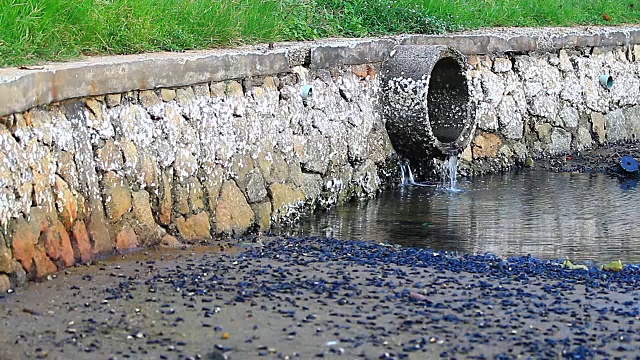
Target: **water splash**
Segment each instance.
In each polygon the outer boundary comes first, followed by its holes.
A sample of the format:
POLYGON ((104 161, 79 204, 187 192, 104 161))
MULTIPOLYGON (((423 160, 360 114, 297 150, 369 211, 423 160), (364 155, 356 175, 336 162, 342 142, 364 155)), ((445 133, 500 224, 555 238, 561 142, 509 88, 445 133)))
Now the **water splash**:
POLYGON ((442 189, 444 189, 453 192, 459 192, 463 190, 457 188, 457 173, 458 155, 457 150, 451 150, 448 155, 448 159, 444 161, 442 168, 442 189))
POLYGON ((400 164, 401 180, 400 186, 401 185, 412 185, 416 182, 415 181, 410 165, 408 161, 405 161, 400 164))
POLYGON ((409 161, 403 161, 400 165, 400 176, 401 174, 400 185, 403 186, 420 186, 425 187, 430 186, 434 186, 434 184, 416 182, 412 171, 410 166, 409 161))

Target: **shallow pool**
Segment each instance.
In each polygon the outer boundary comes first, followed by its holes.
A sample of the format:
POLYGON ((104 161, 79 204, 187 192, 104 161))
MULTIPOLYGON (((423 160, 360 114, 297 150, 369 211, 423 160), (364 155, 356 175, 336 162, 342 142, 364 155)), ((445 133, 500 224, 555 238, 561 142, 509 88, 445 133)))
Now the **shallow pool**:
POLYGON ((576 261, 592 260, 600 262, 620 259, 624 262, 640 263, 640 194, 635 190, 633 182, 623 182, 602 174, 578 174, 525 171, 516 173, 477 177, 471 180, 460 180, 458 186, 462 192, 452 192, 430 187, 404 187, 384 192, 376 199, 351 203, 326 211, 318 212, 304 219, 292 233, 296 234, 326 236, 344 239, 360 239, 441 250, 476 253, 490 252, 501 256, 530 255, 546 259, 569 258, 576 261))

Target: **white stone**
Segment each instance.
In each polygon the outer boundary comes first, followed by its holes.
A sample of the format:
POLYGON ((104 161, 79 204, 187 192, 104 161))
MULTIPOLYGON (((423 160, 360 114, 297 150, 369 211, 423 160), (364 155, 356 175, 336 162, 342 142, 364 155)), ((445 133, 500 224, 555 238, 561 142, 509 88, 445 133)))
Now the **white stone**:
POLYGON ((577 128, 579 121, 579 115, 578 111, 574 108, 569 106, 565 106, 560 112, 560 118, 562 121, 561 125, 567 128, 577 128))
POLYGON ((512 69, 512 65, 513 65, 510 59, 506 58, 495 58, 493 64, 493 71, 497 73, 501 73, 510 71, 512 69))
POLYGON ((561 154, 568 153, 571 148, 572 134, 561 128, 554 127, 551 132, 551 142, 549 145, 548 149, 551 154, 561 154))
POLYGON ((605 120, 605 127, 607 131, 607 141, 614 142, 623 141, 629 138, 625 121, 625 118, 622 110, 618 109, 609 113, 604 116, 605 120))
POLYGON ((520 139, 523 135, 523 127, 524 125, 522 117, 516 106, 516 103, 512 96, 505 96, 499 106, 498 112, 498 116, 501 133, 506 137, 512 139, 520 139))

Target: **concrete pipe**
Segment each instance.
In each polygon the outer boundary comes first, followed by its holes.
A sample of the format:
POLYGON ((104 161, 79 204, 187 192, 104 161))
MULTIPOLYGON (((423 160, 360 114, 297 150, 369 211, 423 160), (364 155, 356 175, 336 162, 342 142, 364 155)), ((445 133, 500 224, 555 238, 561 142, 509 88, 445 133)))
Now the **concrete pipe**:
POLYGON ((470 99, 467 72, 466 60, 462 54, 445 46, 427 46, 401 45, 392 50, 390 58, 383 64, 383 112, 388 132, 396 151, 406 158, 420 160, 442 153, 459 152, 468 145, 475 127, 475 109, 470 99))

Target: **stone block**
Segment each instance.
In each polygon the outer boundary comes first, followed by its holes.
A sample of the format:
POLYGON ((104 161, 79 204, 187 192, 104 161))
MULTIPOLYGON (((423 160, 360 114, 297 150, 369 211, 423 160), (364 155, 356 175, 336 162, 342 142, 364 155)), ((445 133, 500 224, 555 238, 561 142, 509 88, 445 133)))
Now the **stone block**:
POLYGON ((122 169, 123 165, 123 157, 119 147, 115 144, 113 140, 109 139, 105 143, 103 147, 97 150, 96 156, 97 156, 96 162, 99 168, 104 171, 116 171, 122 169))
POLYGON ((226 88, 227 86, 225 82, 219 82, 215 83, 210 84, 210 93, 212 97, 224 97, 225 95, 226 88))
POLYGON ((572 134, 562 128, 554 127, 551 132, 551 142, 549 145, 548 149, 551 154, 565 154, 570 152, 572 139, 572 134))
POLYGON ((124 214, 130 211, 132 205, 131 202, 131 196, 129 186, 127 180, 118 176, 115 172, 109 172, 104 174, 102 181, 103 185, 104 205, 108 219, 112 222, 116 222, 120 220, 124 214))
POLYGON ((260 231, 265 231, 269 229, 271 224, 271 219, 272 207, 270 202, 261 202, 263 203, 252 204, 251 207, 255 215, 255 222, 258 226, 260 231))
POLYGON ((121 252, 125 252, 128 250, 136 248, 139 246, 138 238, 133 228, 126 223, 117 234, 115 241, 115 247, 117 251, 121 252))
POLYGON ((139 98, 140 104, 146 108, 151 108, 159 105, 163 102, 153 90, 147 90, 145 91, 140 91, 139 96, 139 98))
POLYGON ((215 218, 215 231, 218 233, 223 233, 241 235, 251 226, 254 220, 254 214, 245 197, 241 191, 233 180, 227 180, 222 186, 219 198, 216 205, 215 218))
POLYGON ((500 130, 503 135, 509 139, 522 139, 524 128, 524 122, 522 116, 518 110, 516 102, 512 96, 505 96, 498 107, 498 115, 500 130))
POLYGON ((181 216, 176 219, 175 223, 180 235, 185 241, 192 242, 199 240, 210 239, 211 235, 210 233, 211 225, 210 227, 209 214, 205 211, 185 218, 181 216))
POLYGON ((243 89, 241 84, 236 81, 230 81, 226 83, 226 85, 225 94, 230 97, 238 98, 242 98, 244 95, 243 89))
POLYGON ((628 136, 630 140, 640 140, 640 106, 635 106, 624 109, 623 112, 625 120, 626 130, 628 136))
POLYGON ((210 91, 208 83, 204 83, 202 84, 197 84, 193 86, 194 95, 197 96, 206 97, 210 97, 210 91))
POLYGON ((66 267, 72 266, 75 261, 74 253, 69 236, 66 229, 62 223, 54 219, 52 225, 45 231, 45 241, 44 246, 46 253, 49 257, 51 259, 60 263, 66 267))
POLYGON ((172 89, 170 89, 162 88, 160 91, 160 95, 163 101, 165 102, 169 102, 173 101, 176 97, 176 91, 172 89))
POLYGON ((591 134, 591 132, 587 129, 583 127, 579 127, 577 131, 577 134, 575 139, 574 140, 574 148, 577 150, 582 150, 587 149, 591 147, 593 142, 591 134))
POLYGON ((108 94, 105 96, 105 100, 107 107, 112 108, 121 104, 121 94, 117 93, 115 94, 108 94))
POLYGON ((623 141, 629 138, 627 131, 626 121, 622 109, 612 111, 604 116, 605 120, 606 137, 608 141, 615 142, 623 141))
POLYGON ((54 273, 58 270, 56 266, 47 255, 44 249, 38 246, 35 250, 33 258, 33 261, 35 265, 35 278, 39 279, 54 273))
POLYGON ((493 64, 493 71, 497 73, 502 73, 510 71, 512 68, 512 63, 510 59, 506 58, 495 58, 493 64))
POLYGON ((127 174, 134 174, 136 170, 138 162, 139 161, 137 148, 133 142, 127 139, 122 139, 117 142, 122 153, 124 159, 123 168, 127 174))
POLYGON ((78 256, 83 263, 88 263, 92 259, 93 255, 92 249, 89 237, 84 221, 80 220, 75 222, 72 229, 72 245, 75 249, 78 256))
MULTIPOLYGON (((20 262, 25 271, 30 271, 35 253, 35 248, 42 229, 35 223, 29 223, 23 218, 19 218, 15 220, 13 228, 13 233, 11 237, 11 249, 14 258, 20 262)), ((46 229, 46 222, 44 229, 46 229)))
POLYGON ((140 182, 146 187, 151 188, 157 188, 159 185, 159 171, 157 163, 155 158, 150 154, 139 150, 138 155, 137 174, 140 182))
POLYGON ((89 201, 88 217, 85 218, 87 230, 93 245, 93 251, 98 254, 113 251, 113 243, 108 229, 104 212, 104 207, 102 203, 96 199, 93 199, 89 201))
POLYGON ((190 87, 183 87, 185 88, 180 88, 176 89, 176 102, 183 107, 189 107, 190 105, 193 101, 195 97, 194 90, 190 87))
POLYGON ((175 183, 174 185, 173 194, 174 202, 173 200, 174 210, 180 214, 185 215, 190 213, 189 200, 189 192, 187 187, 185 184, 181 184, 175 183))
POLYGON ((495 158, 502 143, 501 139, 496 134, 490 133, 481 133, 474 138, 472 147, 473 159, 490 158, 495 158))
POLYGON ((11 284, 10 280, 8 276, 4 274, 0 274, 0 293, 4 294, 8 292, 9 289, 11 289, 11 284))
POLYGON ((54 190, 56 207, 64 224, 65 228, 70 229, 75 219, 78 219, 78 204, 76 198, 70 189, 69 186, 60 176, 56 175, 56 180, 54 190))
POLYGON ((159 212, 158 219, 161 225, 168 225, 171 221, 172 206, 173 206, 171 186, 169 174, 168 175, 166 171, 162 173, 162 189, 160 202, 159 207, 159 212))
POLYGON ((293 210, 301 205, 305 199, 305 193, 300 189, 295 189, 285 184, 275 183, 270 185, 268 190, 271 200, 273 212, 275 214, 279 217, 286 216, 293 210))
POLYGON ((535 127, 536 132, 541 142, 547 144, 551 143, 551 133, 553 126, 552 124, 547 123, 543 123, 541 124, 537 124, 535 127))
POLYGON ((189 196, 189 200, 190 208, 193 213, 196 213, 205 208, 203 187, 196 177, 192 177, 188 179, 187 184, 189 196))
POLYGON ((160 246, 162 247, 173 248, 177 248, 182 246, 182 243, 175 237, 171 235, 167 234, 165 234, 162 238, 160 242, 160 246))
POLYGON ((265 187, 265 183, 264 179, 262 175, 259 171, 253 171, 247 175, 246 182, 245 193, 249 203, 255 203, 260 201, 264 199, 267 195, 267 191, 265 187))
POLYGON ((144 190, 140 190, 132 193, 132 200, 133 212, 138 223, 137 232, 139 235, 140 241, 143 245, 147 245, 159 239, 163 234, 163 230, 156 223, 151 209, 150 196, 148 192, 144 190))
POLYGON ((0 234, 0 273, 11 273, 13 268, 13 257, 10 249, 5 242, 5 239, 1 231, 0 234))
POLYGON ((596 140, 601 144, 606 141, 606 134, 607 132, 605 126, 605 119, 603 114, 595 112, 592 112, 590 116, 591 120, 591 130, 596 136, 596 140))

